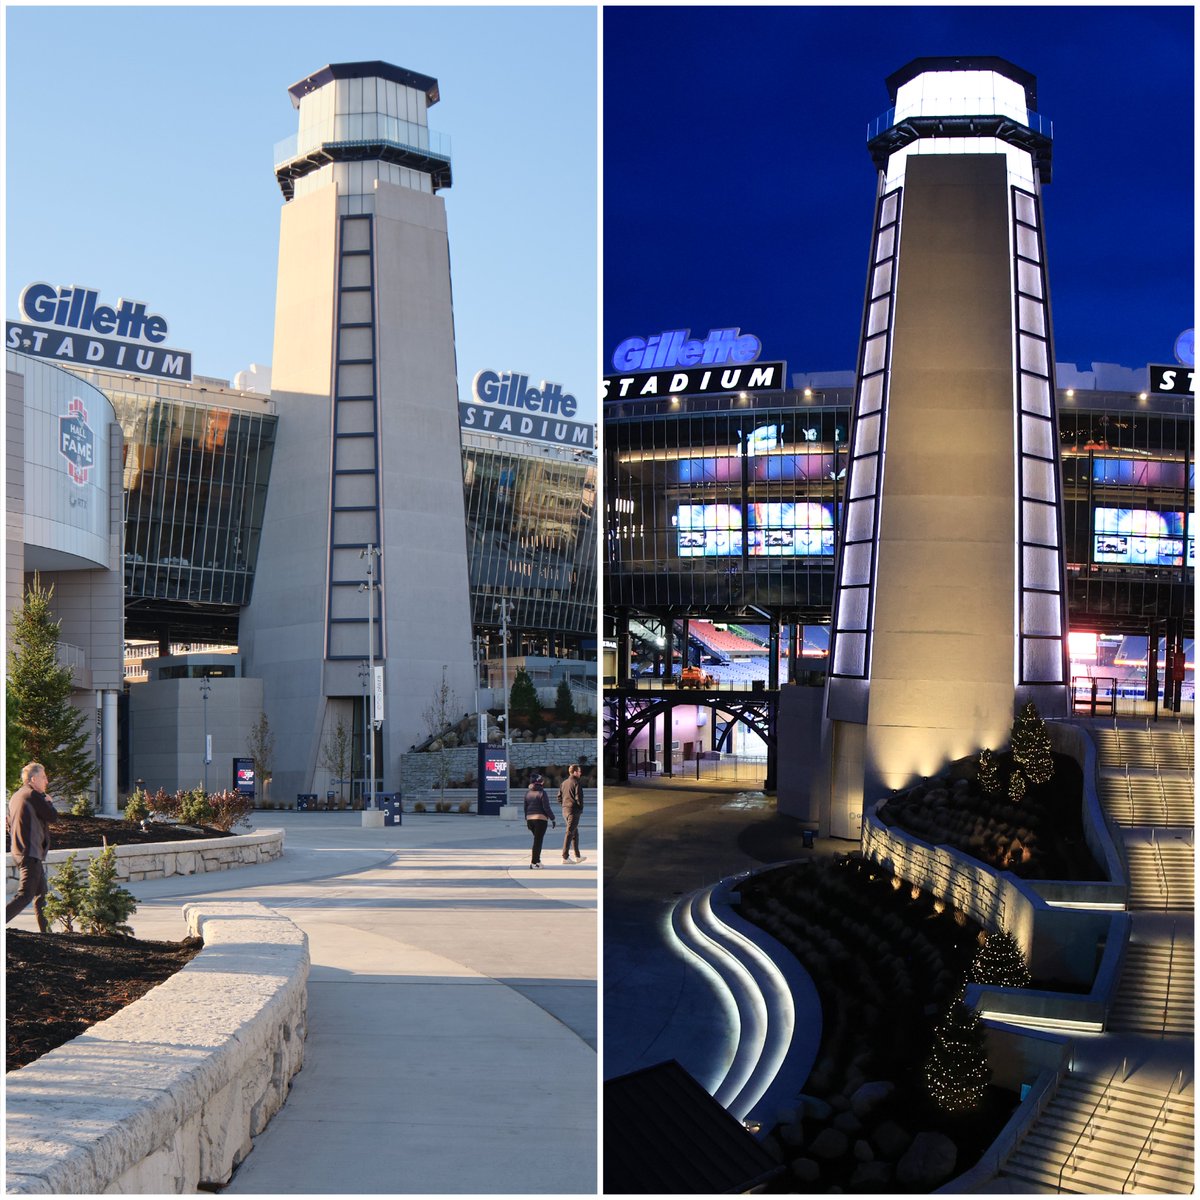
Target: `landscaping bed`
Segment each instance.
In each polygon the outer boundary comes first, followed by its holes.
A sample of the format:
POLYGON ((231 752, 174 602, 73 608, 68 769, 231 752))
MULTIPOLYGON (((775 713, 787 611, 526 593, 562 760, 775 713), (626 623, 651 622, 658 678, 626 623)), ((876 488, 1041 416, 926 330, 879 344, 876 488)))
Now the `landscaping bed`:
POLYGON ((929 1192, 973 1165, 1000 1132, 1019 1101, 1015 1094, 989 1085, 979 1087, 976 1105, 966 1111, 950 1112, 934 1103, 926 1076, 936 1030, 956 1000, 981 944, 982 928, 942 902, 856 856, 785 866, 750 878, 740 885, 738 912, 780 941, 809 972, 820 996, 823 1022, 820 1051, 795 1111, 783 1112, 770 1136, 789 1170, 769 1191, 929 1192))
POLYGON ((180 942, 157 942, 117 936, 105 937, 75 933, 35 933, 10 928, 6 929, 6 1072, 22 1067, 135 1001, 186 965, 203 947, 202 939, 192 936, 180 942))
MULTIPOLYGON (((229 830, 152 821, 144 831, 140 824, 120 819, 59 814, 58 819, 50 828, 51 850, 66 850, 99 847, 106 841, 110 845, 145 844, 178 841, 207 839, 234 836, 229 830)), ((6 851, 11 849, 10 840, 6 835, 6 851)))
POLYGON ((1008 870, 1022 879, 1039 880, 1104 881, 1106 877, 1085 844, 1083 825, 1083 782, 1081 768, 1072 757, 1053 753, 1054 775, 1045 783, 1030 784, 1018 803, 1009 798, 1008 783, 1013 767, 1011 751, 994 755, 1002 790, 990 795, 980 787, 978 759, 959 759, 940 774, 890 798, 877 812, 886 825, 894 825, 930 844, 950 846, 998 870, 1008 870))

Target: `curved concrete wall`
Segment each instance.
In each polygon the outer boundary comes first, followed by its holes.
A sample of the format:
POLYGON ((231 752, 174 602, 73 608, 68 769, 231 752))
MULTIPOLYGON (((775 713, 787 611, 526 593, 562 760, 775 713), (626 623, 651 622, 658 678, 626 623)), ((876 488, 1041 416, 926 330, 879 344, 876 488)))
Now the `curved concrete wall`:
MULTIPOLYGON (((284 831, 280 829, 222 838, 116 846, 117 879, 122 883, 223 870, 258 864, 278 857, 283 853, 284 831)), ((84 871, 90 859, 99 855, 103 848, 93 847, 76 850, 51 850, 47 857, 47 873, 51 874, 72 853, 78 854, 77 865, 84 871)), ((18 871, 12 857, 10 853, 6 857, 6 889, 9 896, 15 893, 18 871)))
POLYGON ((6 1191, 27 1194, 182 1194, 222 1187, 285 1099, 291 1078, 303 1063, 309 960, 306 934, 285 918, 251 901, 186 904, 184 911, 190 930, 204 939, 205 947, 191 963, 130 1006, 6 1078, 6 1191))

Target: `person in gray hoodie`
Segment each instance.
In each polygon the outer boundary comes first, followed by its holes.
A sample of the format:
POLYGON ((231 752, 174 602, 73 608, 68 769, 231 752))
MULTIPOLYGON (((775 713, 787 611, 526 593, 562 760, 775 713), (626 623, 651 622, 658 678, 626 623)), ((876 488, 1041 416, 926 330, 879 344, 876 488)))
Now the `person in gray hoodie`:
POLYGON ((541 775, 535 773, 530 777, 528 789, 524 799, 526 822, 533 838, 530 869, 541 868, 540 854, 548 823, 552 829, 556 824, 541 775))

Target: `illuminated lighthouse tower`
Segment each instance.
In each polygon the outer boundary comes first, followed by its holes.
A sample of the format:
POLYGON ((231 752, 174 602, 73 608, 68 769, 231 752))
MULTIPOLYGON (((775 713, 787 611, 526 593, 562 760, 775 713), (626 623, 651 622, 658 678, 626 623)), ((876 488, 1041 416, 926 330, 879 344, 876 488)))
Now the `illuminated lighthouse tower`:
POLYGON ((827 703, 832 760, 826 800, 832 833, 856 837, 865 806, 954 759, 1006 741, 1016 707, 1033 698, 1043 715, 1062 715, 1066 707, 1065 590, 1052 343, 1040 197, 1050 174, 1050 125, 1036 113, 1036 79, 998 58, 924 58, 911 63, 887 80, 894 107, 872 130, 868 145, 879 172, 872 255, 862 333, 841 550, 838 558, 827 703))
POLYGON ((448 142, 427 127, 427 110, 438 98, 437 80, 386 62, 328 65, 288 89, 299 120, 298 134, 275 148, 276 176, 285 199, 281 217, 272 390, 279 412, 279 429, 251 605, 242 616, 241 637, 249 674, 263 678, 265 711, 276 737, 274 791, 286 797, 332 785, 324 751, 340 722, 361 745, 367 662, 384 668, 382 727, 375 749, 374 775, 385 791, 397 789, 398 756, 427 735, 422 718, 444 680, 466 707, 474 689, 450 269, 445 205, 437 192, 452 182, 448 142))

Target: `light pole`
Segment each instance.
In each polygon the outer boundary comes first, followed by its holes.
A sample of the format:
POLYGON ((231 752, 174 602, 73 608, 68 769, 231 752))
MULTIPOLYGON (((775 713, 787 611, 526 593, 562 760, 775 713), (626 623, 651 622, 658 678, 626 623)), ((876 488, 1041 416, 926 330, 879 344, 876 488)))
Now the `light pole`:
MULTIPOLYGON (((369 544, 359 555, 366 560, 366 581, 360 585, 359 590, 368 592, 368 665, 370 677, 370 727, 368 731, 368 762, 370 797, 374 797, 375 778, 374 753, 376 718, 374 675, 374 594, 379 585, 375 578, 375 569, 376 561, 381 555, 380 549, 373 544, 369 544)), ((364 808, 369 807, 368 801, 364 798, 364 808)))
POLYGON ((362 785, 360 789, 360 798, 365 808, 366 785, 368 766, 368 748, 369 724, 367 692, 370 681, 371 672, 367 659, 359 663, 358 672, 363 689, 363 762, 362 766, 363 774, 362 785))
POLYGON ((509 722, 509 699, 507 650, 508 638, 508 599, 500 599, 498 607, 501 616, 503 705, 504 709, 504 736, 503 740, 505 751, 506 779, 505 802, 508 798, 508 792, 511 776, 511 740, 509 722))
POLYGON ((207 705, 211 689, 211 685, 208 677, 204 676, 201 681, 200 690, 203 706, 204 741, 203 746, 203 779, 205 795, 208 795, 208 776, 209 750, 207 720, 207 705))

